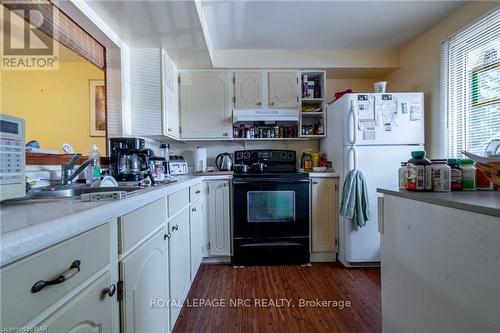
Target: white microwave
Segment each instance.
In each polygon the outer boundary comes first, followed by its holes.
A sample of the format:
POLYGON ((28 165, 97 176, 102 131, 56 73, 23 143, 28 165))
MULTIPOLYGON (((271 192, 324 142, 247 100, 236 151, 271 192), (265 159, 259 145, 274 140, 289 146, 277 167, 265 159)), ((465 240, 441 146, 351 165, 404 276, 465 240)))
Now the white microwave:
POLYGON ((26 193, 25 168, 25 128, 23 119, 2 114, 0 114, 0 201, 13 198, 25 197, 26 193))

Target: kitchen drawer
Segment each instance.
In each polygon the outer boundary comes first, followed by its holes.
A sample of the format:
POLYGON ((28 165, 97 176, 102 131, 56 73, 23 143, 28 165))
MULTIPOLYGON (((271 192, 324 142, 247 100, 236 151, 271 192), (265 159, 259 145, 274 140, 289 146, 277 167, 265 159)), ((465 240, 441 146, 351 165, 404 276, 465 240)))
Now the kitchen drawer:
POLYGON ((168 196, 168 216, 171 217, 173 216, 189 204, 189 187, 184 189, 176 192, 168 196))
POLYGON ((165 199, 163 198, 136 210, 119 218, 118 226, 120 239, 119 244, 119 250, 120 254, 125 252, 150 233, 157 227, 166 222, 167 218, 167 207, 165 199))
POLYGON ((190 187, 190 202, 193 202, 200 198, 202 194, 202 183, 200 183, 190 187))
POLYGON ((82 283, 110 262, 110 222, 89 231, 39 252, 24 259, 7 266, 1 270, 1 323, 1 327, 19 327, 35 317, 56 301, 82 283), (49 285, 34 294, 31 290, 34 284, 41 280, 53 280, 69 269, 75 260, 80 260, 80 271, 67 280, 59 284, 49 285))

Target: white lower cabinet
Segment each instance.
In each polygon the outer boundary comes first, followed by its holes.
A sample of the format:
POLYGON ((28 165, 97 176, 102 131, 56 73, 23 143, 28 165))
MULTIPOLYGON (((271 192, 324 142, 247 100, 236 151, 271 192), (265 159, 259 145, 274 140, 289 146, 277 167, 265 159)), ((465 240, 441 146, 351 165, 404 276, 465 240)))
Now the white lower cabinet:
POLYGON ((311 245, 312 252, 337 252, 338 214, 338 180, 335 178, 311 178, 311 225, 312 229, 311 233, 312 247, 311 245))
POLYGON ((208 181, 208 226, 209 248, 209 256, 231 256, 230 212, 230 190, 229 181, 223 180, 218 181, 208 181))
POLYGON ((190 206, 190 240, 191 252, 191 281, 193 280, 203 259, 203 206, 201 200, 198 200, 190 206))
POLYGON ((61 308, 38 325, 38 327, 47 327, 46 332, 56 332, 60 333, 65 332, 117 332, 118 330, 113 319, 113 302, 117 302, 114 294, 115 286, 112 284, 110 272, 104 274, 79 293, 61 308))
POLYGON ((190 247, 189 210, 186 208, 174 218, 169 223, 170 240, 169 241, 169 259, 170 293, 170 298, 172 302, 170 309, 170 329, 172 330, 178 317, 190 286, 190 274, 191 270, 190 257, 190 247))
POLYGON ((165 229, 160 229, 159 231, 124 258, 120 264, 120 269, 121 281, 123 281, 123 300, 121 309, 122 321, 122 332, 168 332, 169 328, 169 316, 167 302, 169 298, 168 252, 169 248, 165 229))

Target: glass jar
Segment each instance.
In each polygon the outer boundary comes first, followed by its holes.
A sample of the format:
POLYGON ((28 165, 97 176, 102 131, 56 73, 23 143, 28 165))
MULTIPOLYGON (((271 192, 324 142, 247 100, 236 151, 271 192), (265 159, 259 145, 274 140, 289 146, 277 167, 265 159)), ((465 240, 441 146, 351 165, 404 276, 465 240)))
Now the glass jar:
POLYGON ((406 169, 407 162, 401 162, 401 165, 398 171, 398 177, 399 189, 406 189, 407 186, 405 185, 407 184, 406 177, 406 173, 407 167, 406 169))

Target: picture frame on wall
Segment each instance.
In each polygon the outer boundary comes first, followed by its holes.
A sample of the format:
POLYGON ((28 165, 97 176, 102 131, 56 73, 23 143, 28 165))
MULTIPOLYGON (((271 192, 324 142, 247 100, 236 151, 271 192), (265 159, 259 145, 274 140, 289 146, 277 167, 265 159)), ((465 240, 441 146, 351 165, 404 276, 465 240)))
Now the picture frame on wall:
POLYGON ((90 111, 90 136, 99 137, 104 137, 106 134, 106 103, 105 80, 89 80, 90 111))

